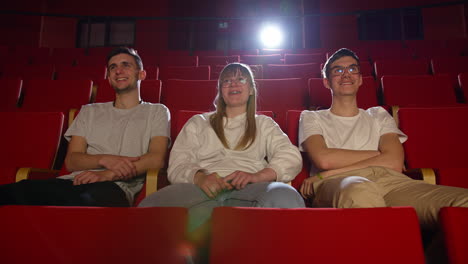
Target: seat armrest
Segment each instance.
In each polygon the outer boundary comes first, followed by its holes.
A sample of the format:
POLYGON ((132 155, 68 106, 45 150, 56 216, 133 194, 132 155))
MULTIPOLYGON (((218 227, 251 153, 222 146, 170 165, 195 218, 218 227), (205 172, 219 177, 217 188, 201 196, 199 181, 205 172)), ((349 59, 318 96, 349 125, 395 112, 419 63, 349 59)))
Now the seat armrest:
POLYGON ((59 170, 42 169, 38 168, 19 168, 16 174, 16 182, 18 182, 22 180, 31 179, 47 179, 56 178, 59 174, 59 170))
POLYGON ((420 180, 422 180, 428 183, 436 185, 436 174, 434 169, 430 168, 416 168, 414 169, 408 169, 404 171, 404 174, 413 179, 420 180))

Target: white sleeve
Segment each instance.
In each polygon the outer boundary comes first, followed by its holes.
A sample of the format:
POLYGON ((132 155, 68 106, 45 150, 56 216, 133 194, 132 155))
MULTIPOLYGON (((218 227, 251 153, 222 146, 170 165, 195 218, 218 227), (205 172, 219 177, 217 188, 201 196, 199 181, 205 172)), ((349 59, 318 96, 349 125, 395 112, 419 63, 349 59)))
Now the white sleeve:
POLYGON ((398 134, 400 142, 403 143, 407 140, 407 136, 397 127, 394 119, 384 108, 380 107, 372 107, 367 110, 370 114, 376 118, 379 124, 380 128, 380 136, 390 133, 394 133, 398 134))
POLYGON ((259 131, 266 139, 266 144, 268 164, 266 167, 274 170, 277 175, 277 181, 286 182, 293 180, 302 169, 302 158, 297 147, 292 144, 287 136, 271 118, 266 118, 263 121, 259 131))
POLYGON ((199 166, 199 162, 195 154, 198 153, 200 147, 200 143, 197 136, 200 129, 197 120, 198 116, 195 116, 189 119, 177 137, 172 148, 170 155, 168 171, 168 178, 171 183, 194 183, 193 178, 197 171, 203 169, 199 166))
POLYGON ((302 145, 307 139, 309 137, 313 135, 323 135, 323 130, 319 123, 317 119, 317 112, 313 111, 304 110, 301 114, 299 122, 298 141, 299 150, 304 152, 304 149, 302 145))
POLYGON ((70 141, 72 136, 80 136, 86 138, 88 129, 87 124, 88 123, 90 119, 90 115, 91 107, 90 105, 85 105, 81 107, 80 111, 77 116, 73 121, 69 128, 67 130, 64 136, 67 141, 70 141))

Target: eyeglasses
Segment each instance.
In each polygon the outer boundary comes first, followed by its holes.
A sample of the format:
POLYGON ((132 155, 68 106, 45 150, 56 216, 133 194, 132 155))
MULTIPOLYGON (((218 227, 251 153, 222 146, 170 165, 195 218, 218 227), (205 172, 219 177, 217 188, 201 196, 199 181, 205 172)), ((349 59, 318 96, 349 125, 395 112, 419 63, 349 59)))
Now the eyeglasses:
POLYGON ((347 72, 350 74, 359 74, 360 72, 360 68, 358 65, 354 64, 353 64, 346 67, 337 66, 332 68, 331 71, 331 75, 334 76, 340 76, 347 72))
POLYGON ((230 86, 230 85, 235 83, 240 84, 245 84, 247 83, 247 79, 242 77, 238 77, 240 78, 227 79, 223 80, 221 84, 223 86, 221 87, 226 87, 230 86))

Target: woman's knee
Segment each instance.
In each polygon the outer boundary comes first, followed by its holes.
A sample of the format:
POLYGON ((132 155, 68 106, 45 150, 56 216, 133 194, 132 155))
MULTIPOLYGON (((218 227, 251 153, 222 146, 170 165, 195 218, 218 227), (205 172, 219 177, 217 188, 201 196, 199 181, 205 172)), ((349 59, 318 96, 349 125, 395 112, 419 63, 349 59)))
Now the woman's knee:
POLYGON ((205 200, 208 198, 203 192, 203 191, 194 184, 184 183, 167 186, 143 199, 138 206, 141 207, 191 207, 192 205, 205 200))
POLYGON ((305 207, 304 201, 300 194, 291 186, 287 184, 275 182, 276 183, 270 183, 267 187, 265 192, 259 197, 257 202, 259 207, 284 208, 301 208, 305 207))

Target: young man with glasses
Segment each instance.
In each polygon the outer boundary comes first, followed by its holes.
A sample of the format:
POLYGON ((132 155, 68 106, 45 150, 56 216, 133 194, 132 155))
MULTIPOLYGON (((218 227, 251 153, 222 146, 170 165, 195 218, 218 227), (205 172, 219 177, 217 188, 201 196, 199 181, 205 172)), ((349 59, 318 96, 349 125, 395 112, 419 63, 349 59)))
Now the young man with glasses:
POLYGON ((313 198, 314 206, 344 208, 402 206, 411 206, 415 208, 423 228, 433 229, 436 225, 439 208, 446 206, 457 206, 468 207, 468 189, 429 184, 422 181, 414 180, 401 173, 403 169, 404 155, 402 144, 408 137, 398 129, 392 117, 381 107, 373 107, 366 110, 359 109, 356 101, 358 90, 362 82, 358 57, 349 49, 340 49, 329 58, 323 69, 323 85, 330 90, 332 95, 332 104, 330 109, 317 111, 304 111, 301 115, 299 127, 299 148, 307 152, 312 163, 311 176, 303 182, 300 190, 304 198, 313 198))

